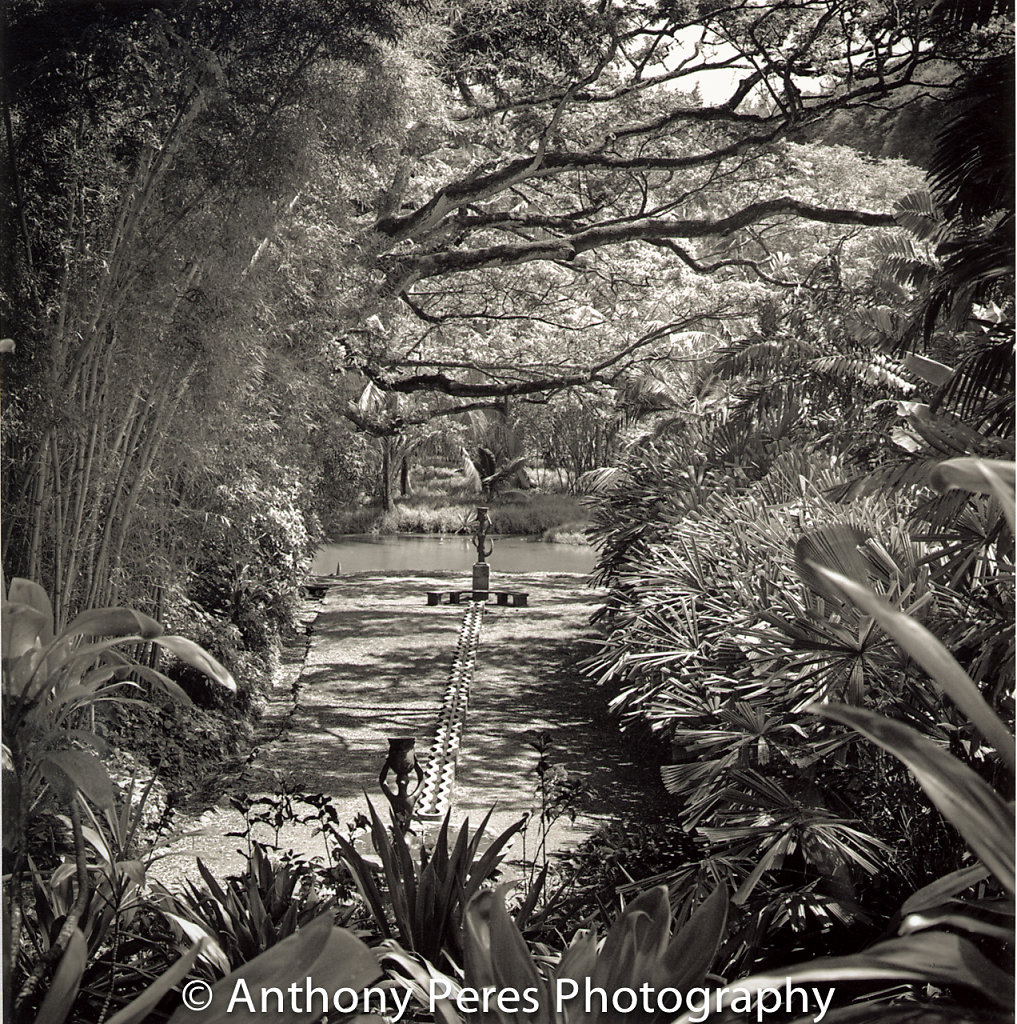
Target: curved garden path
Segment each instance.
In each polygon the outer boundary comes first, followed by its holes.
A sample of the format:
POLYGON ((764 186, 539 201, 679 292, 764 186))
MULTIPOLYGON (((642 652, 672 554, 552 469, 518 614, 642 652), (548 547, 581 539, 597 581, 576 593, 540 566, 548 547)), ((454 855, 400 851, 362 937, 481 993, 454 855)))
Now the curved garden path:
MULTIPOLYGON (((464 585, 461 573, 373 572, 328 578, 326 597, 305 607, 315 615, 305 656, 290 650, 261 725, 262 742, 235 791, 253 796, 286 791, 329 794, 344 823, 366 809, 365 791, 389 819, 376 781, 390 735, 414 734, 422 761, 430 745, 465 606, 426 606, 425 591, 464 585)), ((541 732, 550 739, 549 759, 585 784, 587 792, 575 823, 563 816, 548 834, 548 851, 570 846, 610 818, 652 819, 667 811, 655 764, 635 763, 632 743, 622 738, 606 711, 606 695, 579 675, 574 664, 591 650, 593 631, 587 622, 600 596, 585 586, 583 576, 563 573, 492 574, 492 586, 528 591, 529 608, 486 607, 454 792, 453 822, 468 816, 474 824, 496 803, 490 828, 499 830, 535 808, 537 752, 528 744, 541 732)), ((217 806, 184 826, 201 828, 201 834, 176 842, 174 852, 199 854, 219 878, 239 867, 238 839, 226 836, 244 823, 224 793, 217 806)), ((279 844, 315 856, 324 851, 311 826, 287 825, 279 836, 279 844)), ((174 858, 157 871, 169 882, 188 867, 174 858)), ((529 825, 526 849, 532 854, 539 836, 535 819, 529 825)), ((274 835, 260 825, 254 837, 273 842, 274 835)))

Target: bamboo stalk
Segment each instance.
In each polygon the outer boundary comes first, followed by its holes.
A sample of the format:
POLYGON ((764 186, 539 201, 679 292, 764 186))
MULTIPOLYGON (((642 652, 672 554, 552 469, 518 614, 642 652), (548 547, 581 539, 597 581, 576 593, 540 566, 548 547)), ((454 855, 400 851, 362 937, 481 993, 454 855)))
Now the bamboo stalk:
POLYGON ((123 552, 130 524, 140 495, 157 453, 162 447, 167 435, 167 428, 181 402, 195 371, 197 363, 194 361, 179 384, 171 402, 169 397, 173 394, 168 386, 162 388, 162 395, 150 428, 146 436, 147 448, 126 501, 118 526, 117 546, 112 562, 115 567, 122 563, 123 552))
MULTIPOLYGON (((53 545, 54 557, 53 583, 60 580, 63 574, 63 513, 60 459, 57 435, 54 430, 51 437, 52 467, 54 482, 54 502, 55 534, 53 545)), ((51 587, 51 593, 53 602, 54 624, 58 632, 63 624, 62 612, 64 605, 63 596, 57 587, 51 587)))
MULTIPOLYGON (((105 589, 109 581, 101 582, 104 575, 108 575, 110 541, 116 519, 117 504, 124 487, 131 464, 133 452, 137 449, 144 431, 147 415, 146 410, 136 415, 133 429, 120 460, 120 464, 115 483, 110 493, 98 551, 92 559, 90 581, 86 607, 96 607, 99 592, 105 589)), ((115 461, 117 453, 113 452, 111 460, 115 461)))

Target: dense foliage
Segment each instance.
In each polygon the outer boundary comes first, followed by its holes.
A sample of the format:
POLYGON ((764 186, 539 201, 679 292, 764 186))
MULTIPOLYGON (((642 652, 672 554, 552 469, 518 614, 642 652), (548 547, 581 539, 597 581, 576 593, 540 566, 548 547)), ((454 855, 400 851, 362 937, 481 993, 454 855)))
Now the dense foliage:
POLYGON ((363 988, 386 972, 419 993, 447 968, 449 984, 545 984, 563 976, 687 985, 779 967, 820 954, 878 1004, 837 1008, 844 1020, 888 1019, 924 1000, 989 1021, 1011 1009, 1014 629, 1013 472, 1014 245, 1012 4, 998 0, 681 2, 294 0, 85 3, 15 0, 4 6, 2 273, 4 617, 4 985, 12 1015, 41 1023, 182 1019, 176 989, 192 969, 226 986, 242 978, 363 988), (511 918, 502 894, 484 891, 511 830, 484 853, 467 828, 417 852, 372 821, 381 876, 335 821, 327 797, 309 798, 331 860, 316 864, 252 843, 241 878, 194 880, 185 894, 153 893, 146 873, 170 826, 152 783, 118 785, 107 766, 116 746, 201 771, 225 755, 239 715, 253 708, 321 528, 372 488, 388 513, 421 451, 439 454, 485 497, 526 487, 534 465, 571 493, 593 489, 605 640, 586 668, 619 690, 614 708, 672 746, 662 781, 675 798, 675 821, 624 841, 609 832, 573 858, 587 881, 561 887, 545 861, 511 918), (191 744, 163 747, 167 725, 191 744), (338 925, 358 926, 380 955, 338 925))

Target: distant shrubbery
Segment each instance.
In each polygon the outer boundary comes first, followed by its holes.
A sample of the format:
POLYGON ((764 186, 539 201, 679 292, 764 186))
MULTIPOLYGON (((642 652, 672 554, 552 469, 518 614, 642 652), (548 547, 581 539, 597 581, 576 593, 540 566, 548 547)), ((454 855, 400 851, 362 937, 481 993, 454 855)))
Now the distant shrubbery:
POLYGON ((555 540, 554 531, 562 530, 569 535, 569 543, 586 542, 582 535, 587 523, 587 515, 578 498, 568 494, 513 490, 505 491, 486 503, 481 495, 457 493, 457 476, 454 470, 437 467, 429 472, 426 486, 414 486, 414 494, 400 501, 392 511, 384 513, 377 507, 358 505, 331 517, 328 536, 335 537, 345 533, 382 533, 458 534, 471 532, 477 505, 488 504, 490 508, 491 533, 504 535, 539 536, 546 540, 555 540))

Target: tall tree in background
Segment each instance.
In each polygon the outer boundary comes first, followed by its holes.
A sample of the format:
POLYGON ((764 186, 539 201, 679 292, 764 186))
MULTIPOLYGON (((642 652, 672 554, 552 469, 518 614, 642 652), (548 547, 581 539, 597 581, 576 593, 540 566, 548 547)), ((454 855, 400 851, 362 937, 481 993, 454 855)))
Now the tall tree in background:
MULTIPOLYGON (((356 364, 383 391, 445 395, 468 407, 506 395, 543 394, 578 382, 613 380, 671 330, 704 327, 693 304, 672 317, 666 283, 682 275, 789 288, 801 285, 816 264, 800 260, 784 276, 768 236, 795 221, 823 232, 828 257, 861 229, 895 227, 894 202, 904 190, 858 196, 858 178, 839 189, 812 187, 786 144, 814 139, 836 113, 884 108, 887 116, 956 80, 1007 47, 1004 25, 973 34, 943 32, 940 14, 928 4, 875 5, 773 2, 731 7, 555 3, 506 5, 477 2, 459 8, 438 69, 449 91, 442 119, 414 124, 400 145, 403 164, 375 208, 382 216, 363 220, 365 250, 376 254, 375 271, 357 302, 363 310, 383 310, 381 326, 356 328, 350 340, 356 364), (463 350, 480 353, 479 373, 461 364, 463 350)), ((746 309, 726 296, 726 313, 746 309)))

